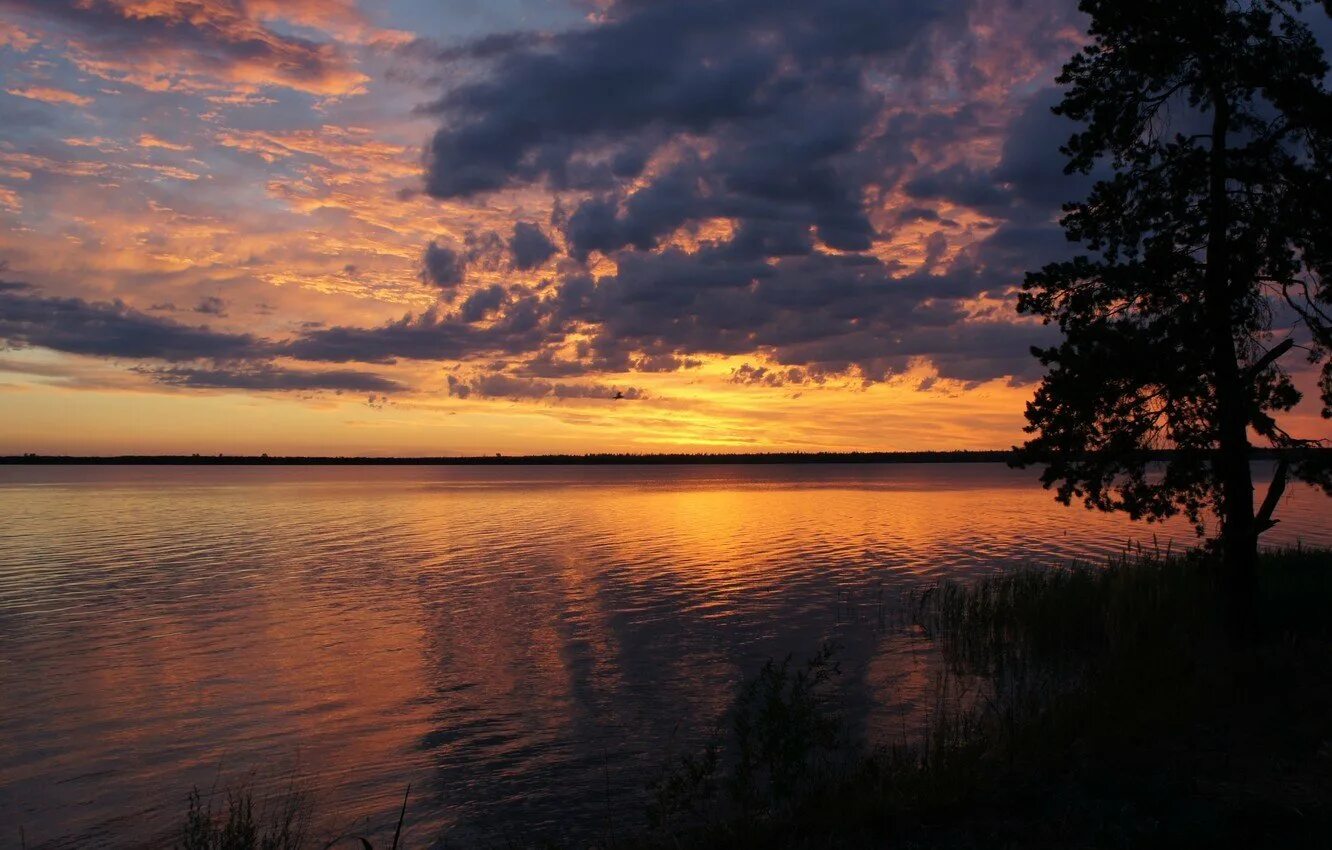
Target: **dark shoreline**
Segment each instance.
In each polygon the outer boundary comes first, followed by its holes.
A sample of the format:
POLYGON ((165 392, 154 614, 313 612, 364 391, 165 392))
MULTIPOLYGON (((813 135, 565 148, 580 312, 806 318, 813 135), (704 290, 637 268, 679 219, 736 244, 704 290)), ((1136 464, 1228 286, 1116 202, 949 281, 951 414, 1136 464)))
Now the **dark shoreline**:
POLYGON ((1007 462, 1015 456, 1009 450, 962 450, 958 451, 893 452, 826 452, 617 454, 605 453, 578 455, 498 455, 476 456, 397 457, 186 455, 57 456, 45 455, 20 455, 0 456, 0 465, 267 465, 452 465, 463 466, 486 465, 648 465, 829 464, 948 463, 1007 462))
MULTIPOLYGON (((886 464, 1011 463, 1018 458, 1014 450, 955 450, 947 451, 714 453, 669 453, 655 454, 599 453, 579 455, 558 454, 410 457, 283 456, 253 455, 149 455, 73 456, 28 454, 0 456, 0 465, 112 465, 267 466, 396 466, 404 465, 483 466, 590 466, 637 465, 886 464)), ((1274 460, 1280 454, 1272 449, 1253 449, 1252 460, 1274 460)), ((1151 460, 1168 461, 1173 452, 1163 450, 1151 454, 1151 460)), ((1332 455, 1332 449, 1317 450, 1332 455)))

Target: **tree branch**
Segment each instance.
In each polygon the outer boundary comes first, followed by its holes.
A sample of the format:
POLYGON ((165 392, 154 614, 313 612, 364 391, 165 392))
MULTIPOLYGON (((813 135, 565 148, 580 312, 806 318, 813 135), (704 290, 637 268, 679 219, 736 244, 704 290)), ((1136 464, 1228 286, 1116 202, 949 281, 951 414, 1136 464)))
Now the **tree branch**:
POLYGON ((1272 519, 1272 515, 1286 487, 1289 465, 1287 458, 1282 457, 1279 461, 1272 481, 1262 504, 1255 518, 1255 532, 1259 535, 1276 525, 1280 521, 1272 519))
POLYGON ((1246 370, 1243 377, 1243 384, 1250 384, 1268 367, 1287 352, 1294 346, 1293 338, 1287 338, 1272 348, 1246 370))

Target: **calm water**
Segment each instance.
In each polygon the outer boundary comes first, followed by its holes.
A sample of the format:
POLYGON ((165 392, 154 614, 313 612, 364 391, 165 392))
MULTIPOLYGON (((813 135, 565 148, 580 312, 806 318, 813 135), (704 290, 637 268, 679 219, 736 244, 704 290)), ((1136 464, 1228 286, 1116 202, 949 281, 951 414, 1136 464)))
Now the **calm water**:
MULTIPOLYGON (((159 839, 179 816, 187 790, 255 772, 256 784, 300 776, 339 825, 391 825, 403 787, 412 782, 411 835, 418 847, 434 836, 467 839, 633 819, 644 775, 670 742, 696 739, 728 704, 737 682, 770 655, 810 652, 825 637, 845 643, 849 688, 860 695, 868 735, 903 725, 927 677, 899 630, 882 626, 905 592, 940 577, 968 577, 1022 560, 1049 562, 1113 554, 1129 539, 1193 542, 1184 526, 1147 526, 1055 505, 1027 473, 993 465, 886 466, 525 468, 0 468, 0 726, 0 829, 26 832, 28 845, 116 846, 159 839)), ((1332 500, 1294 486, 1268 543, 1332 544, 1332 500)))

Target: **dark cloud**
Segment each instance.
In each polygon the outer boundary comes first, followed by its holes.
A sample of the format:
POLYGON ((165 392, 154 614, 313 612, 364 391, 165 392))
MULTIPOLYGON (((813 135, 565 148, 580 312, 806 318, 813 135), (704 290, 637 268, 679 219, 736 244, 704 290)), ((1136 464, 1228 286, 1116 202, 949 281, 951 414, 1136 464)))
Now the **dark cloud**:
POLYGON ((269 364, 239 366, 235 368, 199 368, 177 367, 153 368, 142 367, 136 370, 163 384, 195 389, 231 389, 265 391, 343 391, 377 393, 398 392, 405 388, 399 383, 376 374, 352 370, 336 369, 323 371, 284 368, 269 364))
POLYGON ((454 289, 463 282, 465 275, 465 260, 456 250, 441 246, 432 240, 424 251, 422 261, 422 276, 425 281, 447 291, 454 289))
POLYGON ((75 354, 125 358, 152 358, 173 361, 181 361, 205 358, 223 360, 249 358, 263 355, 268 343, 250 335, 214 331, 205 326, 188 325, 165 317, 149 315, 118 301, 89 301, 79 298, 43 297, 29 287, 16 287, 0 287, 0 339, 13 345, 38 346, 75 354))
MULTIPOLYGON (((432 107, 444 121, 428 147, 427 192, 444 199, 532 185, 580 193, 552 217, 574 259, 583 262, 596 252, 613 258, 617 270, 597 279, 567 272, 548 298, 531 303, 540 332, 528 336, 527 369, 536 376, 677 366, 696 354, 764 354, 784 367, 779 380, 802 380, 846 370, 877 381, 926 356, 948 377, 971 380, 990 363, 991 377, 1024 373, 1034 329, 1019 324, 1003 334, 968 316, 959 301, 987 292, 1002 296, 1055 245, 1054 196, 1065 188, 1057 148, 1068 132, 1049 112, 1053 90, 1039 91, 1013 124, 999 166, 987 170, 958 165, 930 172, 915 168, 914 146, 944 147, 973 139, 991 119, 974 102, 943 112, 917 107, 899 95, 949 61, 978 85, 984 78, 964 60, 971 45, 968 3, 843 0, 821 5, 785 0, 685 0, 675 3, 614 2, 598 25, 541 39, 487 44, 490 71, 452 88, 432 107), (925 202, 946 201, 993 216, 1001 225, 946 266, 952 223, 926 202, 899 212, 896 222, 938 221, 940 229, 926 238, 924 265, 910 273, 867 252, 881 235, 871 222, 870 205, 905 177, 905 191, 925 202), (669 238, 719 218, 733 224, 727 236, 689 252, 668 245, 669 238), (581 328, 589 340, 576 361, 550 353, 569 328, 581 328)), ((1050 24, 1072 12, 1031 9, 1033 19, 1050 24)), ((554 245, 532 225, 544 257, 554 245)), ((744 373, 737 381, 770 382, 777 377, 744 373)), ((1039 50, 1060 52, 1067 46, 1050 38, 1039 50)), ((522 356, 511 335, 506 353, 522 356)))
POLYGON ((441 47, 438 43, 428 39, 416 39, 399 48, 399 52, 405 55, 428 59, 447 64, 465 61, 485 60, 509 54, 520 48, 533 48, 550 41, 551 35, 539 32, 519 31, 494 33, 465 44, 441 47))
POLYGON ((756 366, 746 363, 732 371, 730 378, 732 383, 748 385, 758 385, 774 387, 780 387, 789 384, 803 384, 812 378, 805 370, 795 367, 784 369, 776 369, 764 366, 756 366))
POLYGON ((924 268, 928 271, 937 268, 940 264, 948 248, 948 237, 943 231, 934 231, 925 240, 926 255, 923 264, 924 268))
POLYGON ((549 343, 560 341, 563 337, 559 319, 552 312, 550 304, 529 293, 509 302, 503 315, 489 325, 479 326, 463 321, 459 315, 436 308, 373 328, 342 326, 306 330, 295 339, 281 346, 281 353, 307 361, 387 363, 400 358, 414 360, 467 360, 485 356, 507 355, 512 356, 538 351, 549 343))
POLYGON ((1012 202, 1012 195, 999 185, 993 172, 988 170, 975 170, 964 165, 954 165, 944 169, 916 176, 905 183, 904 189, 913 199, 946 200, 952 203, 987 212, 1000 212, 1012 202))
POLYGON ((1086 196, 1095 180, 1110 176, 1105 168, 1099 168, 1090 175, 1064 173, 1065 157, 1056 151, 1067 142, 1078 126, 1065 117, 1053 114, 1052 109, 1062 98, 1062 91, 1054 86, 1037 91, 1027 102, 1022 112, 1008 128, 1001 159, 993 174, 995 181, 1006 187, 1015 204, 1023 205, 1038 216, 1060 208, 1064 203, 1086 196))
MULTIPOLYGON (((206 360, 210 365, 137 366, 134 370, 163 384, 185 388, 275 391, 343 391, 381 393, 404 391, 403 384, 373 373, 344 369, 318 370, 282 367, 266 361, 276 352, 272 342, 251 335, 220 332, 139 311, 119 301, 94 302, 78 298, 45 297, 28 284, 0 281, 0 344, 41 347, 68 353, 121 359, 166 361, 180 364, 206 360)), ((222 307, 204 298, 198 312, 211 312, 222 307)))
POLYGON ((697 368, 702 365, 702 361, 694 358, 676 356, 669 354, 657 354, 640 357, 632 361, 631 366, 632 371, 641 372, 672 372, 687 369, 697 368))
POLYGON ((556 348, 548 348, 541 351, 522 364, 519 370, 523 376, 531 377, 554 378, 580 376, 599 371, 610 371, 602 368, 602 364, 592 360, 586 356, 586 345, 577 359, 562 357, 556 348))
POLYGON ((521 270, 529 270, 540 266, 556 252, 556 247, 537 224, 519 221, 515 224, 509 247, 514 267, 521 270))
POLYGON ((993 169, 975 169, 957 165, 913 177, 903 185, 910 196, 923 199, 942 199, 996 216, 1032 223, 1039 221, 1049 222, 1065 202, 1085 196, 1095 181, 1110 176, 1103 164, 1089 175, 1064 173, 1065 157, 1057 152, 1078 127, 1067 119, 1054 114, 1051 109, 1063 97, 1059 88, 1049 87, 1038 91, 1029 97, 1017 118, 1007 127, 1000 162, 993 169))
POLYGON ((226 316, 227 304, 225 300, 216 296, 206 296, 200 300, 198 304, 194 307, 194 312, 209 315, 224 317, 226 316))
POLYGON ((470 232, 466 234, 464 250, 462 257, 463 263, 469 267, 475 264, 486 268, 497 269, 501 267, 507 254, 505 242, 499 234, 493 231, 480 232, 470 232))
POLYGON ((485 288, 477 290, 470 294, 460 307, 459 314, 462 321, 471 323, 481 321, 498 309, 503 302, 506 294, 504 287, 498 284, 494 284, 485 288))
POLYGON ((431 142, 427 190, 440 197, 453 197, 541 179, 555 186, 593 186, 616 177, 635 177, 646 159, 642 152, 679 133, 720 135, 755 144, 756 163, 766 147, 804 150, 815 157, 810 169, 789 179, 792 187, 827 165, 825 157, 844 145, 843 130, 858 132, 870 116, 860 75, 868 63, 894 60, 902 68, 911 64, 911 45, 932 25, 948 19, 961 20, 965 4, 898 0, 833 0, 815 5, 797 0, 681 0, 671 3, 620 2, 609 7, 600 26, 556 35, 537 44, 488 42, 494 73, 450 90, 434 107, 449 120, 431 142), (799 123, 801 118, 829 118, 849 106, 858 117, 831 121, 837 129, 799 123), (794 136, 790 141, 759 135, 780 129, 794 136))
POLYGON ((945 375, 971 381, 986 361, 996 377, 1030 372, 1028 348, 1042 336, 1039 325, 998 325, 1005 333, 969 320, 957 300, 1020 281, 1020 268, 1007 265, 1006 241, 1031 238, 1016 228, 1003 230, 940 275, 919 271, 907 275, 871 256, 813 253, 769 260, 748 258, 729 244, 689 253, 672 247, 659 253, 627 252, 618 255, 618 270, 599 279, 574 274, 548 294, 525 292, 512 299, 497 285, 476 291, 456 313, 437 308, 374 328, 339 327, 308 330, 282 348, 282 353, 305 360, 336 362, 390 362, 396 359, 439 360, 519 359, 530 376, 557 377, 596 372, 657 371, 697 366, 696 354, 742 355, 760 351, 784 366, 803 368, 813 376, 854 370, 874 381, 905 369, 913 357, 930 357, 945 375), (576 361, 563 359, 554 352, 572 331, 581 330, 591 337, 580 344, 576 361), (991 347, 988 362, 975 347, 978 340, 991 347))
POLYGON ((635 400, 647 397, 641 389, 630 387, 620 388, 592 383, 558 383, 533 378, 517 377, 497 372, 461 378, 455 375, 448 376, 448 392, 456 397, 508 398, 518 400, 549 399, 559 400, 574 399, 635 400))
POLYGON ((581 259, 593 251, 649 250, 678 228, 710 217, 740 219, 751 250, 761 250, 764 238, 775 240, 780 252, 808 251, 811 230, 828 247, 851 251, 867 250, 875 234, 863 204, 870 185, 887 182, 910 157, 907 148, 875 143, 886 98, 867 83, 870 73, 917 75, 925 69, 915 56, 930 29, 962 24, 967 4, 869 0, 839 0, 824 4, 777 0, 687 1, 669 4, 619 3, 608 9, 605 24, 497 54, 492 75, 454 88, 436 106, 448 120, 431 142, 426 189, 439 197, 464 196, 517 184, 544 183, 550 187, 596 189, 599 194, 576 205, 562 224, 572 255, 581 259), (679 161, 645 182, 639 180, 652 152, 696 138, 707 141, 675 155, 679 161))

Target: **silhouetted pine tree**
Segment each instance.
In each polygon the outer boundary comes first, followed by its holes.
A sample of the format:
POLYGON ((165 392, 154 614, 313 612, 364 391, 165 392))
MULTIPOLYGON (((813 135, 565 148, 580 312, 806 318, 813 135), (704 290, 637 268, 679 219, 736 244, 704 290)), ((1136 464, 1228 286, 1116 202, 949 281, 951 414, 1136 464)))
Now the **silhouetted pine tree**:
POLYGON ((1218 542, 1240 617, 1253 585, 1258 536, 1268 527, 1288 473, 1329 486, 1316 454, 1299 452, 1313 443, 1290 436, 1275 419, 1301 398, 1278 359, 1299 342, 1314 362, 1322 362, 1324 417, 1332 406, 1332 280, 1332 97, 1326 88, 1329 66, 1307 22, 1332 10, 1292 0, 1084 0, 1079 7, 1091 17, 1090 43, 1067 63, 1057 81, 1067 89, 1055 111, 1084 125, 1061 150, 1070 158, 1066 171, 1089 173, 1100 162, 1112 169, 1083 202, 1066 205, 1062 226, 1089 253, 1027 275, 1018 309, 1058 323, 1065 337, 1058 347, 1033 350, 1049 371, 1027 411, 1031 439, 1020 449, 1024 462, 1048 463, 1041 478, 1065 502, 1080 498, 1090 507, 1155 519, 1182 512, 1198 525, 1209 511, 1221 521, 1218 542), (1251 434, 1289 451, 1263 504, 1255 511, 1250 463, 1251 434), (1159 479, 1147 473, 1150 449, 1177 447, 1159 479))

